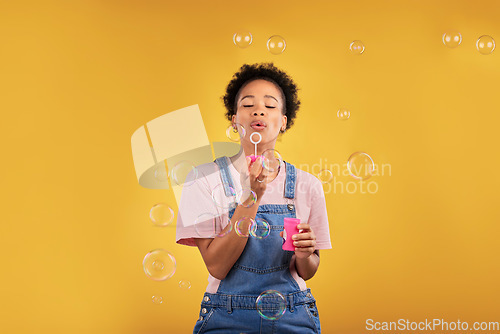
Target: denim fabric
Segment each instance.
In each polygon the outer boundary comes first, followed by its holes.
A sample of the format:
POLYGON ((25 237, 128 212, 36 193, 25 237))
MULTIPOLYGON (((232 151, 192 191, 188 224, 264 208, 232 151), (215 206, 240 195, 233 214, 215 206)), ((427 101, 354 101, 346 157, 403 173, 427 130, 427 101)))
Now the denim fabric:
POLYGON ((205 293, 201 306, 199 315, 199 319, 196 324, 193 333, 225 334, 243 333, 250 334, 261 334, 266 333, 287 334, 320 333, 320 326, 319 317, 316 306, 316 302, 309 289, 285 295, 287 302, 287 308, 283 316, 276 320, 267 320, 261 317, 255 307, 257 296, 244 296, 236 294, 228 295, 222 294, 218 292, 215 294, 205 293))
MULTIPOLYGON (((246 245, 241 255, 225 278, 220 283, 216 294, 205 293, 201 306, 199 317, 194 328, 193 334, 210 333, 218 334, 231 333, 297 333, 304 334, 321 332, 318 312, 316 306, 316 302, 309 289, 301 291, 298 285, 291 275, 289 268, 293 252, 282 250, 283 240, 279 234, 283 229, 284 217, 296 218, 295 204, 267 204, 259 206, 256 217, 264 219, 270 224, 270 233, 266 238, 260 239, 249 237, 246 245), (286 309, 283 316, 275 320, 268 320, 260 316, 256 308, 256 300, 259 295, 266 290, 277 290, 286 298, 286 309)), ((284 196, 290 199, 295 198, 295 190, 296 172, 294 166, 286 162, 286 176, 284 196)), ((224 187, 233 183, 226 161, 226 156, 215 160, 219 166, 224 187)), ((235 213, 233 207, 229 212, 230 218, 235 213)))

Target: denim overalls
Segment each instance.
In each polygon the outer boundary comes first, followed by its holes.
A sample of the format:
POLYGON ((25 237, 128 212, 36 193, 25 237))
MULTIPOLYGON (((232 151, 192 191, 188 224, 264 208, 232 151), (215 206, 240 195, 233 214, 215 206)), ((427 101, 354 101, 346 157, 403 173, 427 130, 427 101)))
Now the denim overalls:
MULTIPOLYGON (((284 196, 288 204, 265 204, 259 206, 256 217, 265 219, 270 224, 270 234, 264 239, 249 237, 242 253, 225 278, 221 281, 215 294, 205 293, 201 305, 199 318, 194 328, 193 334, 204 333, 222 334, 229 333, 285 333, 298 333, 302 334, 313 333, 320 333, 320 323, 315 301, 309 289, 302 291, 292 276, 289 269, 291 259, 293 252, 282 250, 282 239, 279 232, 283 230, 283 222, 285 217, 296 217, 295 205, 292 203, 295 196, 296 171, 294 166, 286 162, 286 176, 284 196), (275 290, 281 293, 286 299, 286 310, 283 316, 275 320, 268 320, 261 317, 256 308, 256 300, 259 295, 266 290, 275 290)), ((228 166, 229 159, 225 156, 215 160, 219 167, 226 196, 231 194, 229 187, 235 189, 228 166)), ((229 212, 229 218, 234 215, 234 206, 229 212)))

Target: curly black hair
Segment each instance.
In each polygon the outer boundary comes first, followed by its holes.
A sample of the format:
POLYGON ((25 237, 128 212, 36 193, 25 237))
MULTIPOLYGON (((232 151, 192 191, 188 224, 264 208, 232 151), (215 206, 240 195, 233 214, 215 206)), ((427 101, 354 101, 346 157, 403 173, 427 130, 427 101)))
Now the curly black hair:
POLYGON ((257 63, 251 65, 245 64, 234 74, 232 79, 227 86, 225 95, 221 97, 227 110, 225 114, 228 120, 232 122, 232 116, 236 114, 237 108, 237 97, 239 92, 244 85, 253 80, 262 79, 269 81, 275 84, 281 89, 285 103, 283 114, 287 116, 287 130, 292 126, 300 105, 300 101, 297 94, 298 88, 290 76, 283 71, 275 67, 273 63, 257 63))

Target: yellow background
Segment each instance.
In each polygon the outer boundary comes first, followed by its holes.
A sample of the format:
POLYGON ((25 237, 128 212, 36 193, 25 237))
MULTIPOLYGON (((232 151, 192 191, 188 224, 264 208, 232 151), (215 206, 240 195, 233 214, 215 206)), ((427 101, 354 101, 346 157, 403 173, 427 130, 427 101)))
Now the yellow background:
MULTIPOLYGON (((197 249, 174 244, 175 228, 155 228, 148 219, 149 209, 158 202, 176 203, 170 190, 147 190, 137 183, 129 142, 133 132, 147 122, 170 111, 198 103, 210 142, 225 141, 226 120, 220 99, 231 76, 244 63, 271 61, 285 70, 299 83, 302 106, 295 125, 277 146, 284 158, 295 165, 344 164, 353 151, 367 151, 378 164, 391 164, 391 174, 371 178, 379 186, 376 194, 330 192, 326 194, 333 249, 321 252, 320 270, 308 284, 317 298, 323 333, 364 334, 366 319, 388 321, 442 318, 448 321, 500 321, 499 221, 498 190, 500 185, 498 148, 500 49, 484 57, 474 47, 480 35, 490 35, 500 43, 500 1, 252 1, 111 1, 0 1, 0 13, 1 203, 1 292, 0 331, 4 333, 118 333, 130 334, 189 333, 196 321, 208 274, 197 249), (154 248, 166 248, 177 257, 177 273, 169 280, 158 283, 147 278, 142 269, 143 256, 154 248), (272 35, 283 35, 288 45, 283 55, 272 55, 266 50, 266 40, 272 35), (255 39, 248 49, 235 47, 231 38, 237 29, 248 29, 255 39), (463 35, 462 45, 453 50, 442 44, 442 33, 455 28, 463 35), (348 47, 352 40, 362 40, 367 50, 360 56, 350 54, 348 47), (351 119, 339 121, 335 114, 341 106, 351 110, 351 119), (181 278, 190 280, 193 286, 186 292, 177 286, 181 278), (163 295, 163 305, 152 304, 151 295, 163 295)), ((340 175, 337 180, 346 183, 354 179, 340 175)))

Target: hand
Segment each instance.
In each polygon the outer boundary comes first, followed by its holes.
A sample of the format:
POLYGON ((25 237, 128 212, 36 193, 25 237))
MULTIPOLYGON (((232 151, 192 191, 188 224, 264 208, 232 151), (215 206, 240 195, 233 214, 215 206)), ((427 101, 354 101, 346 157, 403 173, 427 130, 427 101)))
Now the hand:
MULTIPOLYGON (((315 248, 316 244, 316 237, 312 229, 309 224, 305 223, 300 223, 297 227, 300 233, 293 235, 292 239, 294 240, 293 244, 295 247, 295 254, 297 258, 301 258, 303 259, 307 258, 314 253, 315 248)), ((283 237, 283 232, 280 232, 280 236, 283 237)))
POLYGON ((249 173, 250 187, 256 194, 258 201, 262 197, 266 190, 267 178, 269 173, 264 167, 263 169, 262 157, 258 156, 256 160, 253 163, 251 158, 247 155, 246 159, 248 166, 249 173))

